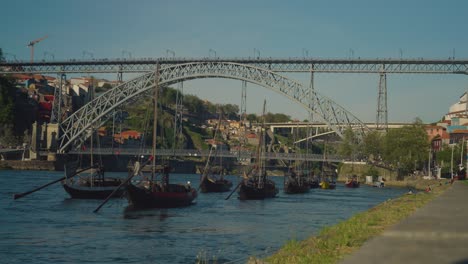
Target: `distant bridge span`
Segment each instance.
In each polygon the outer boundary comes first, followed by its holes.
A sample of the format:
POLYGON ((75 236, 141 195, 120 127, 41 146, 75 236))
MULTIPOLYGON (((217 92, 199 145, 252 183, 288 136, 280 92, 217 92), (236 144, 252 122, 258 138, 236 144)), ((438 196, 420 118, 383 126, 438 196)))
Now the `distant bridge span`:
POLYGON ((234 63, 245 64, 261 68, 267 69, 274 72, 299 72, 336 73, 407 73, 430 74, 468 74, 468 59, 425 59, 421 58, 407 59, 400 58, 376 59, 363 58, 351 59, 303 58, 266 58, 262 57, 252 58, 208 58, 170 58, 110 59, 77 60, 49 61, 36 62, 22 61, 6 61, 0 62, 0 74, 11 73, 60 74, 65 73, 142 73, 155 71, 158 64, 164 67, 171 67, 175 65, 190 63, 234 63))
MULTIPOLYGON (((276 129, 283 128, 292 128, 290 129, 299 128, 328 128, 328 125, 325 123, 319 123, 299 122, 279 122, 275 123, 265 123, 265 126, 271 128, 269 129, 274 133, 276 129)), ((402 128, 400 127, 411 125, 411 123, 388 123, 388 128, 402 128)), ((365 123, 366 126, 371 129, 375 129, 378 127, 377 126, 374 121, 374 123, 365 123)))
POLYGON ((101 125, 112 117, 113 110, 122 105, 127 104, 137 99, 158 85, 167 86, 183 81, 201 78, 226 78, 242 80, 262 86, 282 94, 308 110, 312 111, 341 137, 344 130, 350 127, 357 131, 358 137, 369 130, 363 122, 332 100, 310 89, 303 87, 300 83, 268 70, 249 65, 221 62, 201 62, 197 63, 188 63, 166 67, 157 67, 158 70, 143 75, 115 87, 96 98, 78 110, 61 123, 62 133, 59 139, 60 145, 57 151, 62 153, 71 148, 80 146, 90 135, 90 128, 94 125, 101 125))
MULTIPOLYGON (((269 160, 288 160, 311 161, 341 162, 345 160, 343 157, 336 155, 327 155, 325 158, 323 154, 311 154, 289 153, 278 153, 268 152, 263 154, 262 158, 269 160)), ((119 149, 115 148, 101 148, 99 149, 94 149, 92 154, 99 155, 128 155, 132 156, 139 155, 151 155, 151 149, 149 148, 142 149, 136 148, 123 148, 119 149)), ((169 149, 161 149, 157 151, 157 156, 189 157, 206 157, 210 156, 210 150, 182 149, 177 149, 173 150, 169 149)), ((256 153, 248 151, 217 151, 216 156, 224 158, 236 158, 240 160, 249 160, 255 158, 256 153)), ((67 152, 70 154, 85 154, 89 155, 91 154, 90 150, 79 150, 67 152)))

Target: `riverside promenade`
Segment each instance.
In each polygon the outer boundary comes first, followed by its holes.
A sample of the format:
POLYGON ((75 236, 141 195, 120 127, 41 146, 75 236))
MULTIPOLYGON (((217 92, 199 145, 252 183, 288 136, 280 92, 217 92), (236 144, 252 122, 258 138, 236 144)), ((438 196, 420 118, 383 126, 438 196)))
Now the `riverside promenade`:
POLYGON ((451 187, 438 197, 418 210, 406 219, 385 231, 379 236, 368 241, 358 250, 343 260, 341 264, 394 263, 416 263, 433 264, 450 263, 457 264, 468 263, 468 182, 455 181, 451 187))

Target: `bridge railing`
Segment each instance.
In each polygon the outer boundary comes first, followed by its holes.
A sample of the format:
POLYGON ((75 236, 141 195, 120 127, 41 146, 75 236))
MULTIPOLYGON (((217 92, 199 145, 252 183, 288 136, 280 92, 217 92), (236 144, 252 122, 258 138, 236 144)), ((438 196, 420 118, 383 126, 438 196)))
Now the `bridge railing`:
MULTIPOLYGON (((322 154, 309 154, 287 153, 277 153, 269 152, 264 154, 261 158, 268 160, 300 160, 340 162, 344 160, 343 157, 336 155, 330 155, 324 158, 322 154)), ((142 149, 136 148, 101 148, 98 150, 93 150, 93 154, 100 155, 115 155, 138 156, 140 155, 147 156, 151 155, 151 149, 149 148, 142 149)), ((180 149, 161 149, 156 152, 157 156, 201 157, 208 157, 210 150, 180 149)), ((218 151, 216 156, 227 158, 248 159, 252 159, 256 156, 254 152, 246 151, 230 151, 227 150, 223 151, 218 151)), ((92 153, 88 150, 70 151, 69 154, 85 154, 89 155, 92 153)))

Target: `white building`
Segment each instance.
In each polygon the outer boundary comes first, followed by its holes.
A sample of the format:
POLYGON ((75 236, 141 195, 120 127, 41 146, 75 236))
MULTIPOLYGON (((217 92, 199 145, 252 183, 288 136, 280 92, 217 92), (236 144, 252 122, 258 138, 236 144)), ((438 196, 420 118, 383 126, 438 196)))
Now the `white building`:
POLYGON ((452 120, 452 118, 457 117, 467 117, 468 110, 467 105, 467 93, 465 92, 459 99, 459 101, 451 106, 450 105, 449 112, 449 113, 445 115, 445 120, 452 120))

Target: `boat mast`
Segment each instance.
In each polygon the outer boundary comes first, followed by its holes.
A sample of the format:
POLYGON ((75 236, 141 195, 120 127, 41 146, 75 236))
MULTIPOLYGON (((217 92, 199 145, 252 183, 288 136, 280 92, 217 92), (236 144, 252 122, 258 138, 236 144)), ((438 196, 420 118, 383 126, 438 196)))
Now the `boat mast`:
POLYGON ((266 100, 264 100, 263 110, 262 117, 262 123, 260 133, 260 138, 259 147, 257 152, 257 156, 259 169, 260 176, 259 174, 258 184, 259 188, 263 188, 266 178, 265 162, 263 159, 262 155, 264 155, 265 149, 265 145, 264 147, 265 141, 265 134, 264 130, 265 122, 265 118, 266 100))
MULTIPOLYGON (((92 123, 91 126, 91 134, 90 139, 91 143, 90 148, 90 160, 91 174, 90 172, 91 178, 91 186, 95 185, 94 184, 94 175, 95 169, 93 169, 94 165, 93 154, 93 148, 94 136, 93 138, 94 130, 94 123, 92 123)), ((93 101, 94 97, 94 91, 93 80, 91 77, 90 82, 90 86, 89 84, 88 89, 90 89, 90 101, 93 101)))
POLYGON ((154 177, 155 179, 156 161, 156 147, 157 125, 157 116, 158 112, 157 105, 158 97, 159 83, 159 79, 160 65, 158 62, 156 66, 155 81, 154 79, 155 85, 153 95, 153 128, 152 155, 152 167, 151 180, 153 183, 154 177))

